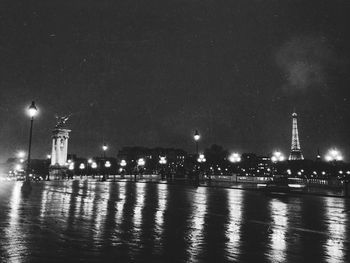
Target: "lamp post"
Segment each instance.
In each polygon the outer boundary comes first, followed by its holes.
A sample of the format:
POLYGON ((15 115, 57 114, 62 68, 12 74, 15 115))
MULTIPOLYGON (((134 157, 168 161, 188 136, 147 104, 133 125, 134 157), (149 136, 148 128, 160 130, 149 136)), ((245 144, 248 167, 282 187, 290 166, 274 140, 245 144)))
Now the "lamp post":
POLYGON ((97 163, 96 162, 92 162, 91 165, 92 170, 93 168, 93 173, 92 171, 93 175, 93 179, 95 179, 95 171, 97 168, 97 163))
POLYGON ((105 142, 102 147, 103 153, 103 157, 105 160, 106 156, 106 152, 108 149, 108 147, 105 142))
POLYGON ((32 102, 28 109, 28 114, 30 117, 30 125, 29 142, 28 153, 27 164, 26 181, 27 182, 29 182, 29 177, 30 169, 31 153, 32 135, 33 125, 34 117, 36 116, 37 112, 38 111, 34 101, 32 101, 32 102))
MULTIPOLYGON (((140 173, 141 168, 139 167, 143 167, 145 164, 145 159, 143 158, 139 158, 137 161, 137 172, 140 173)), ((135 178, 134 178, 136 182, 136 172, 135 174, 135 178)))
MULTIPOLYGON (((207 162, 206 161, 206 159, 204 154, 199 154, 198 159, 197 157, 197 161, 199 164, 207 162)), ((196 184, 199 185, 199 173, 197 173, 196 176, 196 184)), ((199 170, 201 170, 200 168, 202 167, 199 167, 199 170)))
MULTIPOLYGON (((111 166, 111 165, 110 161, 107 160, 104 165, 106 167, 107 171, 107 178, 109 178, 109 169, 111 166)), ((115 181, 115 173, 114 176, 113 180, 115 181)))
POLYGON ((82 179, 83 175, 83 170, 86 168, 84 163, 82 163, 79 165, 79 169, 81 170, 80 178, 82 179))
POLYGON ((121 177, 124 178, 125 168, 127 164, 125 160, 121 160, 120 164, 121 168, 121 177))
POLYGON ((159 164, 162 166, 161 171, 161 179, 164 180, 164 174, 165 170, 164 172, 164 167, 167 163, 167 160, 165 156, 160 156, 159 164))
POLYGON ((200 138, 200 135, 197 129, 196 131, 195 129, 194 138, 196 146, 196 158, 198 155, 198 142, 200 138))

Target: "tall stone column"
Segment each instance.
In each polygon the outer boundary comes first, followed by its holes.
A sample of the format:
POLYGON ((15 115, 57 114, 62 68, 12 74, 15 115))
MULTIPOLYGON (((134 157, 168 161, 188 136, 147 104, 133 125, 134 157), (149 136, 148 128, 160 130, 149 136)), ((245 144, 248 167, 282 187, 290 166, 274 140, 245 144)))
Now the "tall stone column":
POLYGON ((65 174, 67 170, 67 165, 68 145, 69 133, 71 130, 59 128, 56 128, 53 130, 52 141, 51 163, 50 170, 50 174, 52 175, 61 176, 65 175, 65 174))

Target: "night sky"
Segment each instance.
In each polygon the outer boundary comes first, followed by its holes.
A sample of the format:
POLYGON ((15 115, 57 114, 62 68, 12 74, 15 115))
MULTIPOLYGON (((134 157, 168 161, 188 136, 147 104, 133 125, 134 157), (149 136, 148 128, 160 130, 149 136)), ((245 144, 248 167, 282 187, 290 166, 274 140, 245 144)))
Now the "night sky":
POLYGON ((73 114, 69 122, 71 133, 69 152, 88 157, 101 154, 101 145, 104 139, 110 146, 109 155, 115 155, 122 146, 175 147, 191 151, 195 149, 192 137, 195 128, 202 134, 201 149, 216 143, 230 150, 267 154, 277 149, 289 154, 292 128, 291 114, 295 108, 299 116, 299 132, 302 150, 306 158, 314 158, 318 147, 323 153, 330 147, 336 146, 344 152, 347 161, 350 157, 349 92, 350 80, 349 61, 350 55, 349 18, 350 4, 346 1, 329 0, 281 1, 169 0, 125 1, 109 0, 29 1, 0 1, 0 160, 5 160, 20 149, 27 149, 30 122, 24 111, 34 99, 41 112, 34 122, 33 149, 34 158, 44 158, 51 149, 51 131, 55 123, 55 115, 73 114))

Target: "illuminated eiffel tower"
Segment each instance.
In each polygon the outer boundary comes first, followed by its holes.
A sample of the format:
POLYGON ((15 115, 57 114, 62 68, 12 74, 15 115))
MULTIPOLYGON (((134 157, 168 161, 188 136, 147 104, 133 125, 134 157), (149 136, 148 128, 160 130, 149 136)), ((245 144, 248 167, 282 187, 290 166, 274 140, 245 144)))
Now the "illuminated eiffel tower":
POLYGON ((302 154, 299 140, 297 122, 297 114, 294 112, 292 115, 293 120, 292 133, 291 152, 289 158, 289 160, 303 160, 304 158, 302 154))

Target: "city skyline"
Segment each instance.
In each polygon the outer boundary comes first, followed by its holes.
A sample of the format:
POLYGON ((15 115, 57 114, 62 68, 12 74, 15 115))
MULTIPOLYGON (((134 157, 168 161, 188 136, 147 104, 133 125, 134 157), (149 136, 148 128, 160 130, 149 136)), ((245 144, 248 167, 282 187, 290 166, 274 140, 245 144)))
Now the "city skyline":
POLYGON ((72 131, 69 151, 82 156, 99 154, 101 145, 105 140, 110 146, 109 152, 114 156, 122 146, 175 147, 194 152, 192 133, 196 128, 203 134, 200 144, 202 149, 216 143, 234 151, 264 154, 279 149, 287 155, 290 149, 291 123, 290 115, 294 108, 298 111, 300 139, 305 157, 310 158, 333 147, 339 148, 347 158, 350 143, 348 122, 350 109, 347 92, 350 81, 348 74, 350 46, 349 34, 345 25, 349 22, 347 5, 330 1, 286 1, 282 3, 275 1, 229 2, 219 7, 210 2, 153 1, 136 5, 102 1, 98 4, 88 1, 27 3, 3 2, 0 19, 3 30, 0 43, 1 68, 0 119, 2 126, 0 133, 1 161, 12 155, 18 150, 27 148, 29 121, 24 111, 30 101, 35 100, 40 110, 33 131, 33 158, 44 157, 50 150, 50 136, 56 114, 73 114, 69 124, 72 131))

